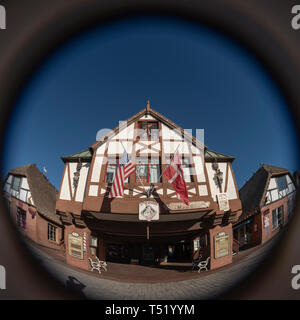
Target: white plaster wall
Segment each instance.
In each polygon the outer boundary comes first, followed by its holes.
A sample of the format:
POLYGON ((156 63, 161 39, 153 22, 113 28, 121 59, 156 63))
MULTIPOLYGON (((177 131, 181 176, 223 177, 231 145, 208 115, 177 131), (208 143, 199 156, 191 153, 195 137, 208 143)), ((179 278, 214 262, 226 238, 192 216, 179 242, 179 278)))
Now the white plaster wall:
MULTIPOLYGON (((220 193, 219 189, 214 180, 215 170, 212 169, 212 163, 206 163, 206 167, 208 175, 209 182, 212 198, 215 200, 213 201, 217 201, 217 199, 216 195, 220 193)), ((218 163, 219 167, 219 168, 223 173, 223 180, 222 185, 222 189, 223 191, 225 187, 226 175, 226 169, 227 163, 218 163)))
POLYGON ((80 171, 80 175, 79 179, 78 184, 75 201, 82 202, 83 200, 86 186, 87 178, 89 170, 90 164, 88 163, 82 163, 82 167, 80 171))
POLYGON ((130 125, 129 126, 124 128, 118 133, 114 136, 111 138, 114 140, 118 139, 122 139, 133 140, 134 134, 134 123, 130 125))
POLYGON ((91 185, 89 189, 89 196, 97 196, 98 192, 98 186, 92 185, 91 185))
POLYGON ((8 183, 12 183, 12 179, 13 175, 9 175, 7 181, 8 183))
POLYGON ((21 188, 28 190, 29 190, 29 187, 28 182, 26 177, 23 177, 21 181, 21 188))
POLYGON ((69 163, 70 169, 71 184, 71 188, 72 196, 74 196, 75 189, 73 183, 73 179, 75 171, 76 173, 77 163, 69 163))
POLYGON ((269 183, 268 190, 272 189, 277 188, 277 184, 275 178, 271 178, 269 183))
POLYGON ((228 179, 227 192, 228 200, 234 199, 238 199, 237 192, 234 181, 232 172, 229 167, 228 174, 228 179))
POLYGON ((92 175, 91 180, 91 182, 99 182, 100 178, 101 170, 104 157, 102 156, 96 156, 95 159, 93 167, 92 175))
POLYGON ((195 169, 198 183, 199 182, 205 182, 206 180, 204 172, 204 168, 202 158, 201 156, 194 156, 193 159, 195 165, 195 169))
POLYGON ((20 189, 19 198, 21 201, 26 202, 27 198, 27 190, 20 189))
MULTIPOLYGON (((61 188, 60 199, 65 200, 71 200, 69 189, 69 181, 68 183, 69 176, 67 168, 66 169, 64 175, 62 184, 61 188)), ((67 164, 66 165, 67 167, 67 164)))
POLYGON ((104 155, 107 143, 102 144, 99 148, 98 146, 96 153, 98 155, 104 155))

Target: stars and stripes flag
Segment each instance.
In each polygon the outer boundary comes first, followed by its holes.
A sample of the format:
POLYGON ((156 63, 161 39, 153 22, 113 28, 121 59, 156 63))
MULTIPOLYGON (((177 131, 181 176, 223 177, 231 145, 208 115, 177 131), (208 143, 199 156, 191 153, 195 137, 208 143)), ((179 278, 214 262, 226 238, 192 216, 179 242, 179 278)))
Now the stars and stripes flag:
POLYGON ((119 196, 123 196, 124 192, 124 182, 130 175, 136 171, 136 167, 135 165, 130 159, 126 151, 125 150, 119 162, 119 166, 117 168, 113 182, 110 190, 109 197, 110 198, 116 197, 119 196))
POLYGON ((178 153, 176 153, 170 164, 164 172, 164 176, 167 178, 168 182, 172 185, 175 190, 181 201, 187 205, 189 205, 188 194, 186 185, 183 174, 183 169, 182 171, 181 165, 180 158, 178 153))

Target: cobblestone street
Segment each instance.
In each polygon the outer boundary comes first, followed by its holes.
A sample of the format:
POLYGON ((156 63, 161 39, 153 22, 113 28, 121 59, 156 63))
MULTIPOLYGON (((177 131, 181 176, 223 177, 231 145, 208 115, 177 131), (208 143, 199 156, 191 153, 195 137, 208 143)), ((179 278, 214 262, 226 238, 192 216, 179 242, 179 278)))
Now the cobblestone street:
MULTIPOLYGON (((262 246, 249 251, 248 253, 242 252, 235 256, 232 264, 221 269, 207 272, 203 272, 199 275, 196 271, 191 271, 185 275, 187 279, 183 280, 146 283, 138 282, 126 282, 126 278, 119 281, 108 279, 109 275, 109 270, 106 274, 98 275, 97 273, 89 274, 89 272, 73 268, 54 258, 43 250, 31 245, 30 246, 34 254, 41 264, 55 277, 63 284, 69 288, 74 289, 83 297, 90 299, 127 300, 135 299, 139 300, 142 299, 153 300, 151 299, 163 300, 172 299, 170 300, 182 299, 186 300, 193 299, 209 299, 214 298, 220 295, 227 289, 235 285, 248 274, 261 262, 277 240, 274 240, 262 246)), ((154 268, 141 267, 151 273, 154 268)), ((166 275, 173 270, 162 270, 166 275)), ((128 267, 138 268, 141 266, 129 266, 128 267)))

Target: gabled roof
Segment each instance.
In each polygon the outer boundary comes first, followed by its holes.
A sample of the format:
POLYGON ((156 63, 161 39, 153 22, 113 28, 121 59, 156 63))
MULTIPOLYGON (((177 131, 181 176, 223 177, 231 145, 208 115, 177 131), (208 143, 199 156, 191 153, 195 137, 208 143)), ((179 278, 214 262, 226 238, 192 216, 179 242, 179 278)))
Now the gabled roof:
POLYGON ((286 169, 282 168, 265 164, 261 164, 260 168, 256 171, 253 175, 244 185, 239 191, 240 199, 242 203, 243 213, 239 218, 238 222, 240 222, 252 215, 258 210, 262 208, 264 204, 265 196, 269 183, 271 177, 288 173, 290 172, 286 169))
POLYGON ((46 177, 36 166, 36 164, 29 164, 24 166, 13 169, 8 172, 8 174, 18 175, 26 177, 28 182, 32 198, 38 212, 43 216, 56 223, 61 224, 59 217, 56 213, 56 209, 55 208, 56 204, 57 192, 56 188, 52 185, 46 177))
MULTIPOLYGON (((81 162, 85 161, 90 162, 92 158, 92 154, 90 150, 86 150, 84 151, 73 154, 69 156, 65 156, 61 158, 64 162, 68 161, 72 162, 73 161, 79 161, 79 158, 81 162)), ((205 156, 205 160, 208 161, 214 161, 215 159, 218 161, 232 161, 236 158, 234 157, 229 156, 206 149, 205 150, 204 152, 205 156)))
POLYGON ((142 117, 146 115, 150 115, 157 119, 169 127, 176 130, 181 133, 184 134, 186 139, 189 140, 195 145, 201 148, 207 148, 200 141, 186 131, 185 131, 179 126, 167 118, 150 107, 150 105, 148 101, 147 108, 143 109, 139 112, 120 125, 116 127, 112 130, 104 137, 101 140, 97 141, 92 145, 89 148, 94 150, 100 146, 110 138, 119 132, 126 127, 130 125, 142 117))
POLYGON ((64 162, 69 161, 78 161, 80 158, 80 161, 90 161, 94 150, 100 146, 116 134, 124 129, 125 127, 130 125, 139 119, 146 115, 150 115, 157 119, 169 127, 176 130, 184 135, 186 139, 195 145, 205 150, 205 159, 208 161, 214 161, 215 159, 218 161, 232 161, 236 158, 229 156, 215 152, 216 151, 207 150, 207 147, 200 142, 200 141, 176 124, 167 118, 150 107, 149 101, 147 107, 142 110, 112 130, 105 136, 101 140, 97 141, 89 147, 89 150, 73 154, 74 155, 66 156, 61 158, 64 162))

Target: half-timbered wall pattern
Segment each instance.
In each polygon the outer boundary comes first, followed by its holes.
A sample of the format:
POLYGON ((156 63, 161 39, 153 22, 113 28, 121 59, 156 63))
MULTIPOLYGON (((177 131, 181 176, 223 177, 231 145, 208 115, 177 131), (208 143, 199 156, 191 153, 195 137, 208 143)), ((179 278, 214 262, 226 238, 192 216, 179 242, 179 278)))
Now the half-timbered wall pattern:
POLYGON ((4 190, 6 193, 11 195, 19 200, 24 201, 22 202, 28 203, 34 205, 33 199, 32 199, 30 190, 27 179, 28 178, 19 176, 9 175, 4 186, 4 190), (19 179, 17 183, 13 183, 15 179, 19 179))
POLYGON ((267 188, 265 203, 266 205, 279 200, 295 192, 296 188, 293 182, 288 174, 280 176, 276 177, 273 177, 270 179, 268 189, 267 188))

